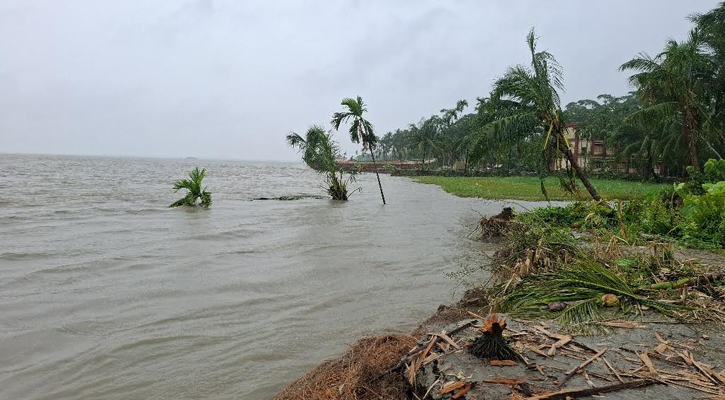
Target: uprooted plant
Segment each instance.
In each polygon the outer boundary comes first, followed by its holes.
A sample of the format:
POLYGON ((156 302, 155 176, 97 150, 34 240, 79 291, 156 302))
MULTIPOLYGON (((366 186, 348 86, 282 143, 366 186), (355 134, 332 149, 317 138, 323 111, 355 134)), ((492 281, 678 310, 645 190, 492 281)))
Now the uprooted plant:
POLYGON ((355 181, 355 175, 349 172, 347 173, 342 170, 337 171, 335 159, 339 154, 339 150, 337 145, 333 140, 331 134, 326 133, 321 126, 313 125, 308 130, 304 138, 298 134, 293 132, 287 135, 286 140, 291 147, 299 149, 302 154, 303 161, 311 168, 325 175, 325 182, 327 186, 327 191, 333 200, 347 201, 350 195, 361 188, 356 189, 351 192, 348 191, 347 185, 355 181), (344 174, 348 174, 347 178, 344 174))
POLYGON ((474 356, 490 360, 511 360, 515 359, 517 355, 513 349, 508 344, 506 339, 503 335, 506 325, 506 317, 498 318, 497 314, 493 313, 483 320, 483 324, 479 329, 481 333, 468 348, 469 352, 474 356))

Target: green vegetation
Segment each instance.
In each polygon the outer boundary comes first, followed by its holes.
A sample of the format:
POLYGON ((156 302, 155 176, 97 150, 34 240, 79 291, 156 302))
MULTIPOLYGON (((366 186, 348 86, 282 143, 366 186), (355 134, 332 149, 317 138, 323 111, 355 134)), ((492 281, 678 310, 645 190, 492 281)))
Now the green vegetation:
POLYGON ((532 318, 544 316, 554 319, 562 325, 575 328, 587 328, 589 323, 604 320, 599 309, 603 307, 618 307, 621 312, 627 313, 637 307, 650 307, 667 315, 675 315, 673 312, 683 307, 675 305, 640 294, 641 289, 630 284, 627 275, 606 267, 602 260, 579 258, 574 265, 557 269, 551 272, 525 276, 516 288, 501 299, 501 311, 532 318), (548 306, 555 303, 563 303, 567 306, 561 311, 551 311, 548 306))
POLYGON ((291 147, 299 149, 302 154, 303 161, 311 168, 325 175, 327 190, 328 194, 335 200, 347 201, 350 194, 347 189, 347 185, 355 180, 354 174, 350 174, 347 178, 342 170, 336 172, 336 166, 335 159, 339 152, 337 145, 333 140, 331 134, 326 133, 322 127, 314 125, 310 127, 306 133, 305 138, 294 132, 288 134, 286 138, 287 142, 291 147))
MULTIPOLYGON (((721 3, 708 13, 690 17, 694 26, 688 38, 681 42, 669 41, 661 52, 652 56, 642 53, 630 60, 622 60, 621 70, 633 74, 628 77, 635 91, 623 96, 601 95, 594 99, 583 99, 568 104, 561 110, 557 92, 562 88, 562 71, 551 53, 536 51, 534 31, 528 37, 531 60, 530 66, 513 66, 495 83, 492 92, 476 99, 473 112, 463 113, 468 103, 463 99, 454 107, 382 135, 375 157, 416 160, 422 160, 424 169, 449 168, 479 169, 548 175, 552 158, 567 159, 571 171, 563 171, 564 184, 575 175, 580 178, 590 172, 615 171, 634 172, 642 178, 656 180, 658 175, 685 176, 688 165, 700 170, 707 158, 721 159, 725 151, 725 21, 725 3, 721 3), (607 147, 607 157, 593 158, 579 168, 568 153, 567 142, 559 135, 568 123, 577 123, 576 136, 581 139, 596 140, 607 147)), ((594 198, 595 192, 583 182, 594 198)), ((591 144, 586 151, 593 152, 591 144)))
MULTIPOLYGON (((475 197, 489 199, 511 199, 539 201, 546 200, 540 189, 540 179, 535 177, 450 177, 424 176, 415 178, 416 182, 439 185, 447 192, 462 197, 475 197)), ((671 188, 670 184, 660 184, 614 180, 592 179, 592 183, 598 188, 603 199, 608 200, 628 200, 653 194, 665 188, 671 188)), ((576 196, 561 188, 560 181, 553 176, 544 180, 549 200, 578 200, 576 196)))
MULTIPOLYGON (((519 141, 537 142, 543 139, 540 161, 542 173, 550 168, 553 160, 564 156, 593 199, 600 200, 599 194, 587 178, 573 154, 565 134, 566 125, 561 111, 558 90, 564 90, 562 71, 561 67, 551 53, 545 51, 537 52, 535 31, 531 29, 527 41, 531 55, 531 64, 529 68, 519 65, 509 68, 505 75, 495 82, 489 100, 486 105, 494 114, 502 110, 506 114, 494 117, 477 135, 473 153, 475 162, 482 156, 480 149, 489 146, 489 142, 499 136, 510 138, 519 141), (532 134, 539 136, 535 139, 531 138, 532 134)), ((570 192, 574 190, 573 175, 570 174, 570 183, 561 186, 570 192)), ((547 194, 542 180, 541 189, 542 193, 547 194)))
MULTIPOLYGON (((715 320, 722 321, 721 314, 725 315, 725 305, 722 300, 725 292, 725 270, 700 265, 695 261, 676 256, 674 245, 722 251, 725 247, 725 161, 709 159, 701 172, 690 166, 688 181, 653 191, 646 196, 608 204, 604 201, 575 202, 562 207, 540 207, 515 216, 505 209, 500 215, 482 219, 480 226, 483 240, 498 237, 503 237, 502 247, 495 254, 491 268, 493 275, 492 284, 484 290, 495 310, 526 318, 554 319, 563 327, 580 332, 591 332, 603 329, 600 322, 609 317, 641 315, 648 310, 690 322, 715 320)), ((528 179, 529 194, 536 194, 534 178, 515 178, 514 181, 528 179)), ((510 179, 486 178, 505 182, 510 179)), ((597 181, 601 189, 607 185, 597 181)))
POLYGON ((692 177, 685 183, 680 183, 657 192, 651 193, 645 198, 640 198, 624 203, 619 203, 616 209, 604 206, 600 203, 576 203, 563 207, 553 207, 537 208, 519 217, 520 221, 531 225, 545 224, 550 227, 573 228, 589 230, 600 236, 611 237, 634 244, 643 244, 654 238, 690 247, 713 249, 725 249, 725 160, 711 160, 705 163, 704 174, 691 169, 692 177))
POLYGON ((349 131, 351 142, 358 143, 362 142, 363 150, 369 150, 373 163, 383 203, 386 204, 386 202, 377 168, 374 152, 378 140, 374 130, 373 125, 362 116, 367 110, 367 108, 361 97, 357 95, 357 99, 349 98, 342 99, 341 105, 345 107, 342 112, 335 112, 332 117, 331 124, 338 131, 341 124, 351 120, 349 131))
POLYGON ((189 179, 184 179, 174 182, 173 188, 175 192, 177 192, 182 189, 186 189, 187 193, 184 197, 171 204, 169 207, 190 206, 197 206, 197 200, 202 207, 207 208, 212 204, 211 192, 208 192, 206 187, 202 188, 202 184, 205 174, 205 169, 200 170, 198 167, 189 172, 189 179))

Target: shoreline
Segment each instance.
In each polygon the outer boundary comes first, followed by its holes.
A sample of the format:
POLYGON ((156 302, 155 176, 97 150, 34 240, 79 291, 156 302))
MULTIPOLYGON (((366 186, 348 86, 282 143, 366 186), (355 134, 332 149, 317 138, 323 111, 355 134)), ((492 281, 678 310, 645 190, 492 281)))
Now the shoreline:
MULTIPOLYGON (((559 386, 559 381, 567 376, 561 370, 575 368, 586 352, 563 359, 538 359, 541 350, 521 351, 528 361, 526 366, 493 367, 466 353, 465 346, 479 332, 469 326, 459 336, 450 335, 461 349, 453 351, 446 342, 446 349, 439 353, 434 353, 436 345, 425 360, 418 360, 422 365, 411 374, 410 367, 416 362, 408 356, 406 365, 401 367, 401 360, 409 352, 411 340, 418 343, 418 348, 436 337, 437 332, 453 332, 466 323, 480 324, 490 311, 489 294, 484 289, 472 288, 466 291, 456 303, 441 304, 436 312, 422 322, 408 335, 363 337, 339 358, 327 361, 287 387, 273 400, 302 399, 374 399, 380 391, 388 391, 388 399, 399 400, 422 398, 427 394, 431 399, 449 399, 457 391, 446 393, 440 381, 447 375, 441 373, 441 363, 447 368, 460 369, 465 376, 475 376, 477 380, 455 379, 471 392, 454 398, 509 398, 514 393, 525 393, 535 386, 538 390, 553 393, 559 386), (339 371, 341 364, 358 365, 353 373, 356 379, 347 379, 325 397, 314 391, 301 396, 309 385, 319 388, 322 380, 331 386, 335 381, 330 375, 340 378, 351 371, 339 371), (369 356, 359 354, 359 345, 379 340, 394 340, 398 345, 394 349, 385 348, 384 359, 368 360, 369 356), (538 371, 532 375, 529 361, 535 358, 538 371), (369 364, 372 360, 376 367, 371 375, 369 364), (548 386, 540 381, 542 377, 552 383, 548 386), (434 386, 439 394, 431 393, 434 386)), ((554 337, 569 337, 584 348, 597 348, 605 341, 611 353, 634 352, 635 357, 624 355, 621 362, 630 362, 643 352, 656 359, 666 357, 656 351, 662 344, 662 337, 668 344, 664 347, 674 353, 685 348, 696 364, 711 367, 725 360, 725 334, 716 330, 717 324, 710 322, 683 323, 648 311, 643 318, 622 320, 607 314, 608 332, 585 336, 570 334, 560 329, 554 321, 544 319, 529 321, 508 316, 509 325, 515 327, 513 332, 548 332, 554 337)), ((649 371, 651 375, 637 373, 640 379, 629 382, 622 387, 614 386, 608 398, 634 399, 682 398, 710 394, 723 394, 725 383, 721 388, 699 387, 691 388, 671 383, 656 382, 659 364, 675 362, 666 359, 657 361, 649 371)), ((725 270, 725 255, 704 250, 685 248, 674 252, 681 262, 704 261, 725 270)), ((564 388, 604 388, 607 379, 614 380, 614 375, 608 370, 590 373, 603 378, 598 380, 589 376, 569 376, 564 388)), ((634 246, 628 251, 641 252, 648 250, 643 246, 634 246)), ((710 368, 716 382, 722 376, 710 368)), ((365 353, 375 352, 374 347, 365 353)))
MULTIPOLYGON (((471 320, 473 315, 488 316, 488 305, 479 289, 469 289, 462 295, 461 299, 450 305, 441 304, 433 314, 424 320, 408 335, 396 335, 383 333, 358 339, 349 350, 336 359, 326 361, 293 383, 272 400, 347 398, 371 399, 379 398, 369 392, 357 392, 353 394, 341 391, 330 397, 297 397, 300 391, 299 385, 319 386, 316 374, 323 373, 342 362, 351 362, 351 356, 361 363, 370 362, 368 354, 361 354, 357 347, 370 341, 394 339, 403 342, 395 350, 387 350, 387 359, 376 359, 374 363, 384 366, 375 370, 383 373, 364 376, 373 380, 371 389, 378 394, 383 386, 397 397, 384 397, 391 400, 404 400, 415 399, 413 392, 419 396, 427 391, 440 373, 436 367, 421 370, 416 375, 418 383, 412 386, 400 370, 392 371, 411 348, 410 343, 426 344, 432 332, 449 332, 471 320), (294 393, 284 393, 292 387, 294 393)), ((708 365, 721 363, 725 358, 725 334, 718 332, 712 323, 701 323, 683 324, 650 315, 645 322, 639 322, 629 325, 621 320, 613 320, 611 333, 586 336, 568 335, 559 331, 551 321, 527 321, 509 317, 509 325, 515 327, 515 331, 536 331, 540 329, 555 337, 568 336, 585 347, 596 348, 605 342, 611 353, 636 353, 645 348, 655 348, 662 343, 657 338, 663 338, 676 349, 689 348, 690 354, 697 363, 708 365)), ((524 365, 504 366, 493 366, 462 352, 446 353, 456 358, 439 362, 447 368, 491 382, 476 385, 470 394, 486 395, 485 399, 510 399, 514 389, 504 383, 530 379, 538 385, 540 378, 539 373, 524 365)), ((642 388, 625 388, 609 395, 605 398, 631 400, 674 398, 699 398, 707 394, 697 389, 673 385, 648 385, 642 388)), ((554 383, 565 377, 563 370, 576 367, 580 361, 576 358, 540 357, 537 361, 537 366, 550 369, 557 375, 550 375, 554 383)), ((576 388, 587 388, 593 377, 573 376, 567 384, 576 388)), ((451 396, 431 396, 432 399, 449 399, 451 396)), ((472 328, 468 328, 468 336, 477 332, 472 328)), ((535 354, 527 352, 529 363, 535 354)), ((669 360, 660 357, 664 366, 669 360)), ((485 397, 462 397, 479 400, 485 397)), ((589 371, 595 376, 601 373, 589 371)))

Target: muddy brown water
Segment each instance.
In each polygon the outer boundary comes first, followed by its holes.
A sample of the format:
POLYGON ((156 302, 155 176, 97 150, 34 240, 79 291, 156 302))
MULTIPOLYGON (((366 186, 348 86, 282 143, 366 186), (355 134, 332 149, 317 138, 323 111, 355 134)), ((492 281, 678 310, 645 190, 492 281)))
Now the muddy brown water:
POLYGON ((325 359, 336 356, 361 335, 385 332, 407 332, 456 294, 456 283, 444 273, 482 264, 480 252, 491 249, 467 237, 481 213, 494 215, 507 203, 455 198, 434 186, 417 184, 406 178, 381 176, 389 204, 382 207, 374 175, 361 175, 356 186, 364 188, 347 203, 316 199, 292 201, 249 201, 254 198, 304 194, 322 195, 320 176, 298 164, 195 160, 16 155, 0 155, 0 399, 266 399, 325 359), (209 169, 206 182, 213 194, 214 204, 210 210, 165 208, 179 196, 170 191, 171 183, 196 165, 209 169))

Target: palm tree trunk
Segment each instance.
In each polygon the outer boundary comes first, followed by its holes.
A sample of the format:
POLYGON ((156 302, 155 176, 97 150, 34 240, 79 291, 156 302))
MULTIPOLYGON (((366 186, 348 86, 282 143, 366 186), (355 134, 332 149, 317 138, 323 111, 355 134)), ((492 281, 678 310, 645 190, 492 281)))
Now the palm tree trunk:
MULTIPOLYGON (((600 202, 601 198, 594 186, 590 182, 576 160, 570 148, 567 146, 564 150, 564 154, 570 165, 574 170, 577 176, 584 185, 591 196, 595 200, 600 202)), ((567 143, 565 137, 562 132, 556 132, 559 137, 559 143, 567 143)))
POLYGON ((697 138, 696 134, 697 130, 697 122, 695 118, 695 112, 690 107, 686 107, 685 112, 685 118, 683 126, 683 135, 687 140, 690 164, 699 172, 700 169, 697 147, 697 138))
POLYGON ((373 162, 373 167, 376 174, 377 179, 381 195, 382 200, 384 205, 386 205, 386 202, 378 172, 377 165, 375 160, 374 153, 372 147, 370 147, 370 151, 373 162))

